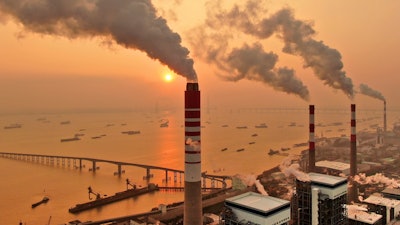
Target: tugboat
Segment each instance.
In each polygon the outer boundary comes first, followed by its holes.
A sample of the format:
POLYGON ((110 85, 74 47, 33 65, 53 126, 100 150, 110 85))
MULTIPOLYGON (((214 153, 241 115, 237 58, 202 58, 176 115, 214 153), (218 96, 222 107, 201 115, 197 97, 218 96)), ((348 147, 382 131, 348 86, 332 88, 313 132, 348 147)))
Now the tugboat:
POLYGON ((45 196, 42 200, 33 204, 32 203, 32 208, 34 208, 40 205, 48 202, 49 200, 49 198, 45 196))

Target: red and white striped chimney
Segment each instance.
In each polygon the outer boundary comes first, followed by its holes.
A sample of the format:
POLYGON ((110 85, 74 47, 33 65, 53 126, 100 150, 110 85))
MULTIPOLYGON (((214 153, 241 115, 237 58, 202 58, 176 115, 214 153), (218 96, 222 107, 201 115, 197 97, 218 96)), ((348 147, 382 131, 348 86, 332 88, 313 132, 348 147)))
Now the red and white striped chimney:
POLYGON ((384 101, 384 133, 388 132, 387 131, 387 125, 386 110, 386 101, 384 101))
POLYGON ((201 184, 201 141, 200 100, 200 93, 198 83, 187 83, 185 94, 185 165, 184 208, 184 225, 202 225, 202 207, 201 184))
POLYGON ((315 124, 314 109, 314 105, 309 105, 309 172, 315 172, 315 124))
POLYGON ((355 104, 351 104, 351 136, 350 143, 351 147, 350 158, 350 176, 354 177, 356 175, 357 171, 357 157, 356 138, 356 106, 355 104))

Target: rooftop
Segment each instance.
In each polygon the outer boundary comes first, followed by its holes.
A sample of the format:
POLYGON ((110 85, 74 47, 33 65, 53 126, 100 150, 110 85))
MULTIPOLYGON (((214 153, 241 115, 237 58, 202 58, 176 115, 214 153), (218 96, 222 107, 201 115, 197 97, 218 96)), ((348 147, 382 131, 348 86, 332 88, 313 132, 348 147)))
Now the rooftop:
POLYGON ((374 224, 382 218, 382 215, 381 215, 374 213, 370 213, 362 211, 348 211, 348 218, 354 220, 366 223, 367 224, 374 224))
POLYGON ((318 185, 318 184, 320 185, 332 187, 339 186, 347 183, 347 179, 343 177, 333 176, 324 174, 314 173, 309 173, 308 176, 309 174, 312 183, 318 185))
POLYGON ((248 208, 263 212, 263 213, 267 213, 281 208, 285 208, 290 206, 290 202, 285 200, 269 196, 262 195, 254 192, 248 192, 237 196, 226 199, 226 202, 230 205, 248 208))
POLYGON ((320 167, 324 167, 337 170, 342 171, 349 169, 350 169, 350 164, 341 162, 332 161, 322 160, 324 161, 320 161, 316 162, 316 166, 320 167))
POLYGON ((377 205, 387 206, 391 207, 395 207, 399 205, 400 205, 400 201, 398 200, 393 199, 385 198, 381 196, 373 195, 372 195, 362 201, 364 201, 364 202, 377 205))

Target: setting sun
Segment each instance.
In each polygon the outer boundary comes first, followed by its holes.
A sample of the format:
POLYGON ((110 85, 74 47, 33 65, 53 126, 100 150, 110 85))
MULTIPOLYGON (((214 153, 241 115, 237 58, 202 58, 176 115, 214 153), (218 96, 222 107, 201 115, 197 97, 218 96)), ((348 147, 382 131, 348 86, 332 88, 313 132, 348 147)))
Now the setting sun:
POLYGON ((168 74, 165 75, 164 78, 165 81, 168 82, 172 81, 173 77, 172 75, 168 73, 168 74))

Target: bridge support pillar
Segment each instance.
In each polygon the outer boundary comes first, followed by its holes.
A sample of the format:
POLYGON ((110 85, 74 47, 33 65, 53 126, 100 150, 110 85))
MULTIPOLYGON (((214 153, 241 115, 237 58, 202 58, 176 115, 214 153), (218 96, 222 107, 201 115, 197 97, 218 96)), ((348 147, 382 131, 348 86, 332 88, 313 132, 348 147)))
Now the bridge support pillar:
POLYGON ((165 170, 165 181, 167 185, 168 183, 168 170, 165 170))
POLYGON ((79 159, 79 168, 81 171, 82 167, 82 159, 79 159))
POLYGON ((146 168, 146 179, 149 180, 151 176, 150 169, 151 168, 146 168))
POLYGON ((95 172, 96 170, 96 161, 92 161, 92 172, 95 172))
POLYGON ((120 164, 118 164, 118 175, 121 176, 122 172, 122 165, 120 164))

